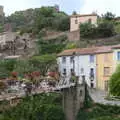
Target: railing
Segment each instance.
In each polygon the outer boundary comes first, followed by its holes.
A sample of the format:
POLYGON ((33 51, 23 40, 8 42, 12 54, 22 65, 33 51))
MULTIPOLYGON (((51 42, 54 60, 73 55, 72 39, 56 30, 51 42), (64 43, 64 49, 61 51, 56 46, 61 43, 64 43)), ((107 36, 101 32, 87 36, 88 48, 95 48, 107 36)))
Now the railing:
POLYGON ((75 82, 72 82, 70 79, 70 77, 63 77, 61 78, 60 79, 60 80, 57 84, 55 89, 58 90, 71 87, 71 86, 75 86, 75 82))

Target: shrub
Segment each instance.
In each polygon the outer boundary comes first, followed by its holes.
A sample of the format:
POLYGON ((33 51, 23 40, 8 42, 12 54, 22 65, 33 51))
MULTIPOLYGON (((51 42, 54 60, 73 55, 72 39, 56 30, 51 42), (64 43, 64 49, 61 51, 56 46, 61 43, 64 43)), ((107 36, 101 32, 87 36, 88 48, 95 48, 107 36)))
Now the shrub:
POLYGON ((120 66, 119 64, 115 72, 115 74, 114 72, 110 79, 110 83, 109 86, 110 90, 110 94, 114 96, 120 96, 120 66))
POLYGON ((94 25, 93 25, 90 23, 84 23, 80 25, 80 31, 81 37, 86 38, 99 38, 110 37, 116 34, 115 32, 114 25, 112 22, 104 21, 100 23, 96 26, 94 25))

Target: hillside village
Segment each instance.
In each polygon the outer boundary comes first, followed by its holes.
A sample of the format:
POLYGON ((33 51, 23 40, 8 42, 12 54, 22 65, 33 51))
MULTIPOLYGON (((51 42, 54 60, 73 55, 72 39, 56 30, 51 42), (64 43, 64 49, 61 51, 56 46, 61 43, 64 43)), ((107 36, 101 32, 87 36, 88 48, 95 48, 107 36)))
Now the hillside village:
POLYGON ((69 15, 59 9, 58 5, 54 6, 44 7, 32 9, 28 9, 23 11, 17 11, 9 16, 5 16, 4 7, 0 5, 0 106, 0 120, 22 120, 40 120, 43 115, 46 119, 43 120, 76 120, 76 115, 78 120, 120 120, 120 89, 119 85, 120 69, 119 63, 120 59, 120 18, 109 12, 101 16, 94 12, 89 14, 78 14, 74 11, 72 15, 69 15), (52 110, 59 111, 56 116, 52 110), (96 112, 93 118, 90 116, 96 112), (31 107, 31 111, 26 109, 31 107), (117 112, 112 112, 117 108, 117 112), (30 112, 32 117, 28 116, 30 112), (113 119, 115 115, 117 119, 113 119), (14 110, 15 115, 12 114, 14 110), (45 106, 48 105, 49 109, 45 106), (60 107, 63 106, 64 110, 60 107), (50 116, 46 115, 50 113, 50 116), (103 119, 100 118, 103 115, 103 119), (61 119, 58 119, 59 115, 61 119), (105 110, 103 114, 103 109, 105 110))

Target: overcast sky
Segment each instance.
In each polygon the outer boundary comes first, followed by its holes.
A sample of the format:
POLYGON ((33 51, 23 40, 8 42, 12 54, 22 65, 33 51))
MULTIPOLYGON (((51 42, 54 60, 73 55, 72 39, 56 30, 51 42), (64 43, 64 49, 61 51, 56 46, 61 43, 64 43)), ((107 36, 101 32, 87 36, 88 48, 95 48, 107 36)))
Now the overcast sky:
POLYGON ((60 6, 60 10, 67 12, 69 14, 71 14, 73 10, 74 11, 78 11, 77 12, 82 14, 86 13, 85 14, 91 13, 95 11, 99 14, 106 13, 104 12, 110 11, 118 16, 120 16, 120 7, 119 9, 120 4, 120 0, 0 0, 0 5, 3 5, 4 6, 4 10, 6 15, 9 15, 14 12, 20 10, 24 10, 30 8, 37 8, 43 6, 51 6, 55 4, 58 4, 60 6))

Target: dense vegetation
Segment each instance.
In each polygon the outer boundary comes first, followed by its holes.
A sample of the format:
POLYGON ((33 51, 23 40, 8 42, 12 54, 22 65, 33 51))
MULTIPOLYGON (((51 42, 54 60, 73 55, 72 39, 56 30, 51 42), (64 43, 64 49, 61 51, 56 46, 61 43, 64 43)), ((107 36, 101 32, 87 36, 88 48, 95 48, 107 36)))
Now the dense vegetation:
POLYGON ((0 117, 0 120, 65 120, 65 117, 61 106, 62 102, 61 99, 61 95, 54 93, 50 93, 46 94, 36 95, 24 98, 23 101, 16 106, 4 111, 3 112, 0 117))
POLYGON ((59 53, 63 50, 64 50, 66 46, 68 41, 67 42, 67 37, 63 35, 64 36, 60 36, 54 39, 44 40, 43 41, 42 37, 39 37, 38 40, 37 44, 38 48, 38 54, 46 54, 59 53))
POLYGON ((56 55, 52 54, 54 55, 45 54, 45 55, 38 56, 34 56, 28 59, 24 60, 0 60, 0 79, 8 77, 10 77, 12 72, 17 72, 18 77, 19 76, 23 76, 24 78, 24 74, 29 73, 36 71, 38 71, 42 74, 40 75, 44 75, 48 72, 48 68, 49 70, 52 66, 52 69, 54 69, 54 65, 56 65, 56 55))
POLYGON ((116 106, 104 105, 99 104, 95 104, 93 105, 89 108, 84 109, 80 110, 79 114, 78 115, 77 120, 120 120, 120 107, 116 106))
POLYGON ((105 13, 107 14, 103 14, 103 15, 98 17, 98 20, 96 25, 95 25, 90 22, 84 23, 80 25, 80 30, 81 36, 82 38, 91 39, 105 38, 113 36, 120 33, 120 26, 119 17, 117 17, 119 18, 115 17, 115 15, 110 12, 105 13))
POLYGON ((114 36, 116 34, 115 27, 115 21, 112 19, 114 19, 113 17, 109 17, 109 15, 107 12, 103 17, 98 19, 98 24, 96 25, 91 24, 93 23, 87 22, 89 23, 84 23, 80 25, 80 29, 81 37, 86 38, 95 38, 93 39, 98 38, 102 38, 114 36))
POLYGON ((120 66, 119 64, 116 70, 113 74, 110 79, 110 85, 109 83, 110 90, 110 94, 114 96, 120 96, 120 66))
POLYGON ((18 11, 7 17, 5 20, 6 23, 11 23, 13 28, 14 28, 14 31, 20 30, 18 31, 22 32, 34 32, 35 34, 37 33, 44 28, 57 30, 64 31, 69 30, 69 18, 67 14, 63 12, 59 11, 56 10, 55 7, 40 7, 42 8, 30 9, 23 11, 18 11))

